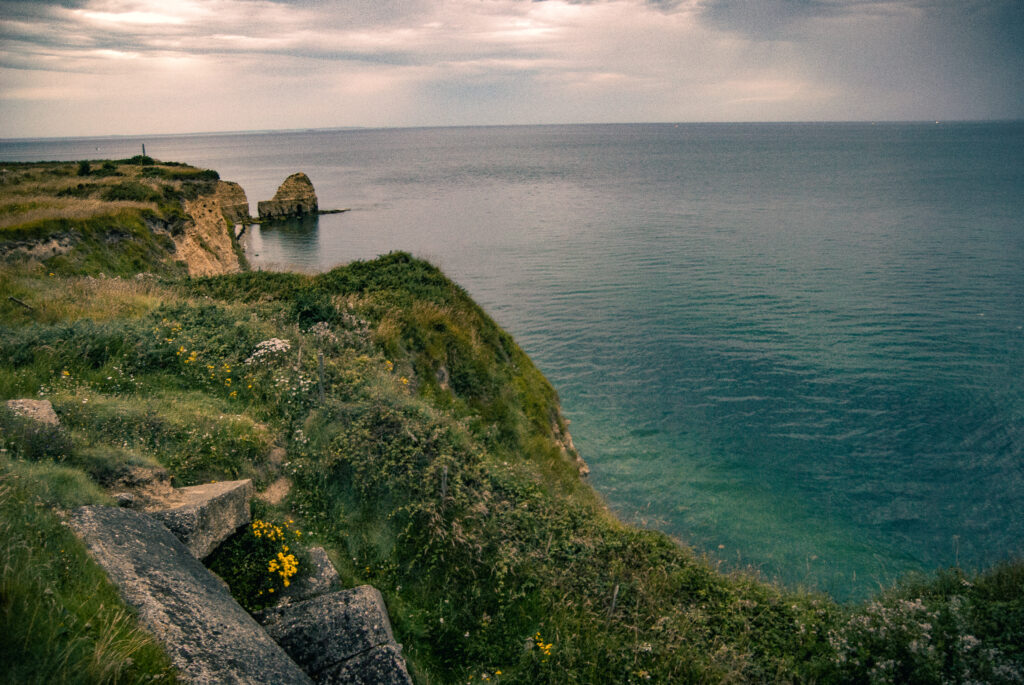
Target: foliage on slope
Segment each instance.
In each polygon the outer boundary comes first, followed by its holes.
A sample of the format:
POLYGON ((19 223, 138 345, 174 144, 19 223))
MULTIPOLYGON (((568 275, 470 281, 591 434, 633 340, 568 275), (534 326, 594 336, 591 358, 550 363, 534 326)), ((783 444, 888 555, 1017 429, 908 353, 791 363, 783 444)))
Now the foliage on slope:
MULTIPOLYGON (((250 272, 204 279, 98 278, 50 273, 48 265, 25 259, 0 273, 3 287, 29 306, 0 301, 0 398, 40 396, 52 400, 65 428, 47 439, 11 416, 0 422, 4 474, 31 474, 32 487, 52 493, 44 502, 57 510, 100 498, 136 468, 167 467, 179 485, 250 476, 260 489, 284 474, 294 483, 288 500, 261 513, 294 517, 305 533, 327 548, 347 584, 371 582, 385 594, 397 633, 419 682, 805 682, 1022 682, 1024 669, 1024 573, 1013 563, 973 578, 955 570, 904 585, 863 606, 841 607, 826 598, 778 588, 741 573, 726 574, 663 535, 626 526, 609 514, 557 442, 554 427, 565 430, 554 390, 514 342, 462 290, 427 263, 399 253, 314 276, 250 272)), ((4 523, 38 559, 52 556, 52 549, 30 535, 33 523, 5 511, 4 523)), ((68 678, 107 643, 86 633, 83 654, 53 669, 68 678)), ((29 590, 4 590, 4 627, 18 619, 10 606, 41 601, 29 590)), ((46 644, 56 654, 71 644, 51 621, 46 644)), ((133 667, 162 677, 170 674, 162 662, 133 659, 133 667)))

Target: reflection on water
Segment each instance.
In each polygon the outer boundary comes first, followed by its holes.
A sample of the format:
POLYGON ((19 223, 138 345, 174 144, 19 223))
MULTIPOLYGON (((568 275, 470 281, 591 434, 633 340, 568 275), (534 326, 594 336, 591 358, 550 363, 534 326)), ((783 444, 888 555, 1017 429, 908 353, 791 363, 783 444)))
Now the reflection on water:
POLYGON ((320 236, 319 227, 319 216, 314 214, 295 218, 275 220, 249 226, 242 238, 247 254, 254 258, 262 267, 279 268, 297 268, 303 270, 315 268, 316 264, 315 256, 319 249, 320 236))

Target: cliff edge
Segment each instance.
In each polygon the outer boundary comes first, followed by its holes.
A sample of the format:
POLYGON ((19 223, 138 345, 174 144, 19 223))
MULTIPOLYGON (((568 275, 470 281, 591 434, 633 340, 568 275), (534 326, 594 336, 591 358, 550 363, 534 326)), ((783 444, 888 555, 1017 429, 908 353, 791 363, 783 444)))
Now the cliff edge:
POLYGON ((185 261, 190 276, 209 276, 237 272, 241 270, 241 262, 236 252, 231 230, 225 220, 226 211, 216 195, 208 195, 185 203, 185 211, 190 220, 185 226, 182 233, 174 237, 176 258, 185 261))
POLYGON ((239 272, 245 265, 231 226, 249 220, 248 200, 239 184, 221 181, 217 172, 138 156, 127 160, 71 163, 54 162, 5 164, 0 179, 0 261, 10 265, 38 263, 53 274, 128 275, 145 272, 175 275, 185 272, 192 276, 206 276, 239 272))

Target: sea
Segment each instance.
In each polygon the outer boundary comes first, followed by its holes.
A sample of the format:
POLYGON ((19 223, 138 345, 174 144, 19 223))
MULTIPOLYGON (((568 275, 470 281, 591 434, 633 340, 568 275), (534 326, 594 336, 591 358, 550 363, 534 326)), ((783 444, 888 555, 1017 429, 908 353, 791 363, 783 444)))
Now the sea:
POLYGON ((824 591, 843 601, 865 598, 908 573, 956 565, 973 571, 1024 554, 1024 122, 924 123, 665 124, 324 130, 132 137, 0 141, 0 161, 126 158, 139 153, 214 169, 245 188, 253 211, 291 172, 305 171, 316 188, 321 208, 351 210, 310 221, 247 228, 244 246, 254 267, 314 272, 399 249, 431 260, 468 291, 519 343, 557 388, 577 446, 591 468, 590 481, 612 509, 631 522, 667 533, 725 569, 748 568, 785 584, 824 591))

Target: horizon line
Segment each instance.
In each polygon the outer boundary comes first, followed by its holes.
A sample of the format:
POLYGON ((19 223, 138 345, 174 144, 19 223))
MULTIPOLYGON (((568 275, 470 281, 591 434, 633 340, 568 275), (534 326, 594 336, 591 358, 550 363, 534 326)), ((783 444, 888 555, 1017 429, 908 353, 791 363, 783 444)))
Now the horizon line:
POLYGON ((62 135, 0 137, 0 143, 11 143, 33 141, 137 139, 145 137, 158 138, 229 135, 258 135, 290 133, 440 129, 503 128, 607 126, 673 126, 740 125, 870 125, 917 124, 921 125, 1023 123, 1024 118, 994 118, 989 119, 872 119, 824 120, 750 121, 658 121, 547 123, 511 124, 434 124, 395 126, 339 126, 251 129, 231 129, 166 133, 153 133, 62 135))

